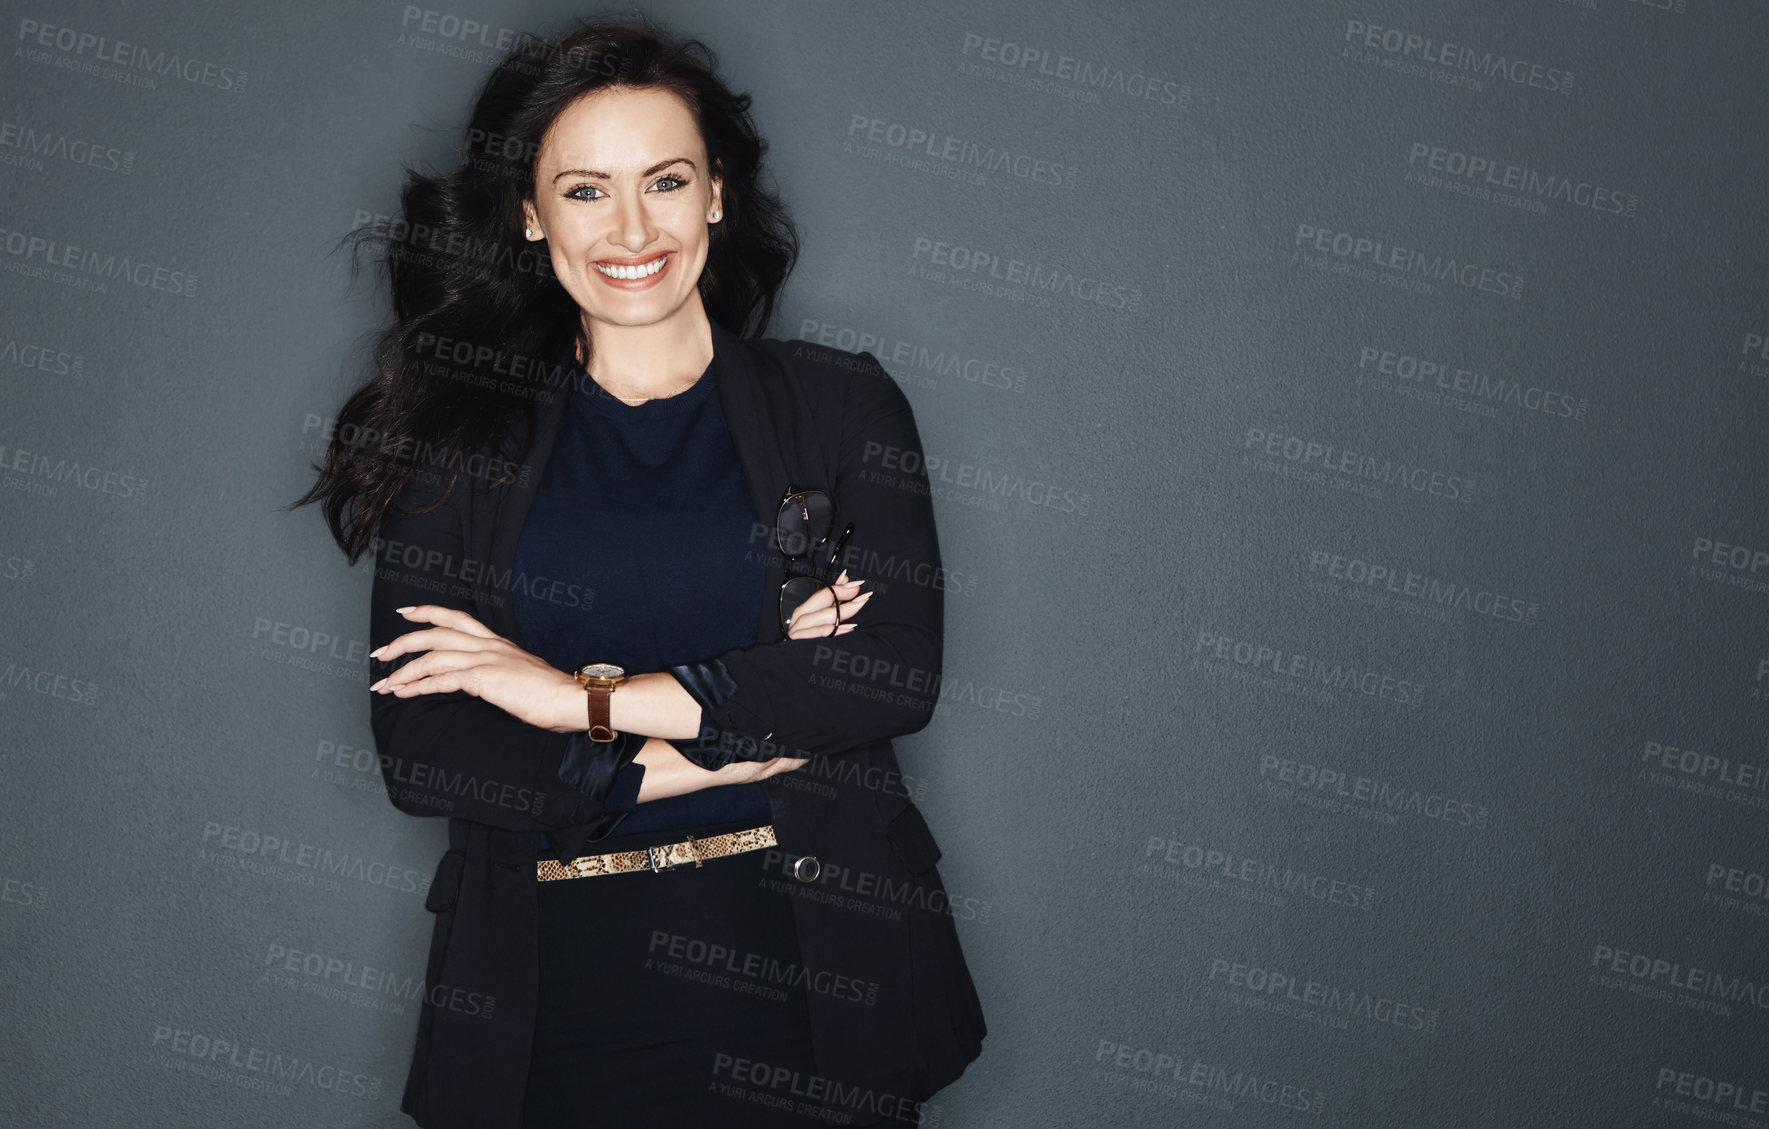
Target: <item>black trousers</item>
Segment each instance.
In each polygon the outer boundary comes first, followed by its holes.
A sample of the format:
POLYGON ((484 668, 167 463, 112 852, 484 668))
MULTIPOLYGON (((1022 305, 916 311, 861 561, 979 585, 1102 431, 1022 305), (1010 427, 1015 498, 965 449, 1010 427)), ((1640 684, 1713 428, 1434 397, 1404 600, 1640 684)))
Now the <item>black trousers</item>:
MULTIPOLYGON (((812 1109, 803 1088, 816 1072, 790 897, 766 881, 766 847, 655 873, 648 870, 539 883, 539 995, 534 1047, 522 1122, 524 1129, 752 1129, 862 1124, 866 1119, 812 1109)), ((604 838, 590 846, 595 853, 632 849, 757 826, 754 820, 604 838)))

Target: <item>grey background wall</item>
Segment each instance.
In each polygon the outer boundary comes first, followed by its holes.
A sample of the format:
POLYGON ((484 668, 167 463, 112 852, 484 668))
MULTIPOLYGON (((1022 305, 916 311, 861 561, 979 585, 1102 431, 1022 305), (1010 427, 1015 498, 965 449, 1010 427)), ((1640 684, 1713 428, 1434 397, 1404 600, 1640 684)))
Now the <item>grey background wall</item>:
MULTIPOLYGON (((709 41, 755 105, 808 249, 774 333, 875 352, 910 395, 930 457, 951 591, 946 676, 937 721, 898 746, 945 853, 941 868, 991 1026, 983 1058, 932 1103, 947 1126, 1769 1124, 1768 804, 1769 538, 1762 501, 1769 361, 1761 123, 1769 116, 1769 11, 1745 0, 1233 3, 660 4, 649 11, 709 41)), ((364 690, 369 563, 348 569, 311 508, 290 515, 385 302, 332 248, 342 232, 395 205, 401 159, 443 164, 501 30, 548 30, 568 4, 400 4, 14 4, 0 80, 0 618, 0 881, 0 1119, 14 1125, 396 1126, 430 924, 421 896, 444 845, 443 824, 398 815, 379 793, 364 690), (251 1053, 309 1065, 289 1078, 249 1065, 251 1053)))

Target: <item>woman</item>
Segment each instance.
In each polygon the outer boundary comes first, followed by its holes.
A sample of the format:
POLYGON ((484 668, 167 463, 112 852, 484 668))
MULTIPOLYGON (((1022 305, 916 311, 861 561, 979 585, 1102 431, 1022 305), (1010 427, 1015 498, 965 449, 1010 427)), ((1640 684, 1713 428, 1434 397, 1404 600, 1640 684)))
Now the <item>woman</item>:
POLYGON ((763 143, 741 96, 722 85, 704 44, 672 40, 645 20, 581 22, 562 39, 524 43, 490 75, 471 115, 463 164, 448 176, 409 176, 401 220, 371 233, 385 241, 397 323, 383 336, 378 375, 349 399, 313 490, 349 560, 373 547, 371 720, 391 803, 409 814, 448 817, 450 840, 425 902, 436 917, 414 1056, 401 1107, 422 1126, 854 1125, 926 1120, 925 1098, 963 1073, 987 1032, 935 863, 941 853, 903 785, 889 738, 921 729, 932 716, 940 671, 943 575, 918 433, 906 399, 873 357, 746 335, 767 325, 797 248, 782 206, 759 185, 763 143), (887 572, 884 584, 848 578, 863 562, 887 572))

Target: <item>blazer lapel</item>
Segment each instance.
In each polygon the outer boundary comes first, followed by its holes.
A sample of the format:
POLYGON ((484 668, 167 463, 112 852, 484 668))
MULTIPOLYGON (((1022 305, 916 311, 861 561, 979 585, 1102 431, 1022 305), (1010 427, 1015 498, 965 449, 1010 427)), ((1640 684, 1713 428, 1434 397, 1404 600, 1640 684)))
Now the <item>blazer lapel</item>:
POLYGON ((537 402, 533 441, 518 463, 518 481, 487 492, 475 491, 475 521, 468 533, 475 560, 487 562, 489 583, 475 586, 475 599, 482 623, 526 649, 515 612, 514 567, 518 541, 574 389, 571 379, 576 360, 569 350, 562 357, 566 379, 555 386, 552 395, 537 402), (526 480, 519 472, 526 467, 526 480))
POLYGON ((756 638, 757 644, 775 642, 782 638, 776 594, 784 580, 784 563, 777 552, 773 534, 779 504, 788 483, 803 485, 793 480, 782 456, 781 428, 790 426, 789 401, 778 375, 756 346, 727 331, 715 321, 711 322, 715 353, 714 372, 718 397, 755 508, 758 531, 752 545, 764 553, 766 579, 756 638))

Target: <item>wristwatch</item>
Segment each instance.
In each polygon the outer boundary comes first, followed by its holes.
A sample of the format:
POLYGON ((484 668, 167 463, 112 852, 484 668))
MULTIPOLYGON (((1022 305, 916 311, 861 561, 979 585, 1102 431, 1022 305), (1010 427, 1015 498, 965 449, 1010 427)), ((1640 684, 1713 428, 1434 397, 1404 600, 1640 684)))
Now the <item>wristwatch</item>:
POLYGON ((599 742, 611 742, 619 735, 610 725, 610 699, 613 690, 628 678, 621 666, 608 663, 591 663, 580 668, 574 676, 588 693, 589 739, 599 742))

